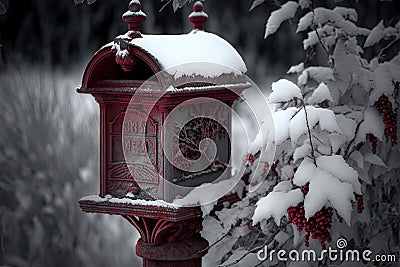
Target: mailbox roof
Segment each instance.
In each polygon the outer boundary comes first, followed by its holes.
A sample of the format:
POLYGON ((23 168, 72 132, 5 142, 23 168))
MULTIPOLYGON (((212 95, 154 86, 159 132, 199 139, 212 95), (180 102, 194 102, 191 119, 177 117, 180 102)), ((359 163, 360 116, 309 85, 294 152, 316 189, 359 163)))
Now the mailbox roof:
POLYGON ((175 35, 150 35, 142 34, 142 38, 136 38, 130 41, 130 44, 141 48, 146 51, 156 59, 164 70, 168 72, 176 78, 184 76, 189 76, 196 75, 213 78, 225 74, 229 74, 233 73, 237 75, 243 75, 247 70, 246 65, 239 54, 231 44, 222 38, 215 34, 199 30, 194 30, 187 34, 175 35), (212 63, 215 65, 193 64, 188 63, 212 63))

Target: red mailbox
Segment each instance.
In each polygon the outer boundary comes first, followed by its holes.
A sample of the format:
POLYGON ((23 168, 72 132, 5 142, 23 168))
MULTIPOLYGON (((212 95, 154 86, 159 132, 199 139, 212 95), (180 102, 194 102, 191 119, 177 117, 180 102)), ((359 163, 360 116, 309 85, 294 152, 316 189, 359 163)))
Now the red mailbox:
POLYGON ((138 0, 132 0, 129 5, 129 9, 121 18, 128 23, 128 32, 101 48, 90 61, 85 71, 79 93, 91 93, 100 105, 100 195, 81 198, 80 205, 83 211, 122 215, 137 228, 141 236, 137 246, 137 254, 143 258, 144 266, 201 266, 201 258, 208 243, 198 235, 201 228, 201 210, 197 207, 175 207, 159 200, 170 201, 188 192, 193 187, 219 179, 224 172, 229 174, 231 117, 230 108, 240 92, 250 86, 245 78, 246 66, 237 51, 225 40, 214 34, 203 31, 203 25, 208 15, 203 12, 201 2, 196 2, 188 19, 195 25, 192 32, 180 35, 145 35, 140 32, 140 25, 147 19, 138 0), (213 146, 208 146, 201 143, 203 139, 212 140, 213 146), (207 161, 207 153, 213 154, 213 161, 207 161))

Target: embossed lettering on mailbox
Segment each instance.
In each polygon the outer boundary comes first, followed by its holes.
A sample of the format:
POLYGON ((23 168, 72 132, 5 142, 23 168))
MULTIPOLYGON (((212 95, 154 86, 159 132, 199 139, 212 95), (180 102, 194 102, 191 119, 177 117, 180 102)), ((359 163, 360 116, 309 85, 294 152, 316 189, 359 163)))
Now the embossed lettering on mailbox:
POLYGON ((155 170, 157 170, 157 141, 156 137, 157 129, 157 124, 150 119, 140 111, 134 110, 127 113, 122 112, 116 116, 114 121, 109 124, 110 134, 110 146, 111 156, 109 160, 109 177, 111 180, 120 179, 133 179, 137 182, 142 182, 152 184, 159 184, 159 179, 155 170))

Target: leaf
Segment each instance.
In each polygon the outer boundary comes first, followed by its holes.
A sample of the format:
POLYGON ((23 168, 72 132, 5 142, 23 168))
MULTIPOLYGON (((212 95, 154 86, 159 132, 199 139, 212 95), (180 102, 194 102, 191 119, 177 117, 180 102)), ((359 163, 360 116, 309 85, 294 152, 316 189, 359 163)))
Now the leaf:
POLYGON ((291 107, 284 110, 279 110, 275 112, 272 114, 274 122, 276 143, 278 145, 282 144, 283 142, 289 138, 289 129, 290 121, 292 117, 298 110, 296 107, 291 107))
POLYGON ((299 73, 303 71, 304 69, 304 63, 302 62, 298 64, 290 67, 290 69, 286 72, 289 74, 295 73, 299 73))
POLYGON ((264 38, 266 38, 277 31, 283 21, 293 18, 297 10, 299 5, 295 2, 293 1, 289 1, 284 4, 277 10, 273 11, 268 19, 266 26, 266 29, 264 38))
POLYGON ((296 149, 293 155, 293 158, 294 162, 297 162, 298 160, 303 158, 309 155, 310 155, 311 149, 310 143, 306 142, 304 144, 297 148, 296 149))
POLYGON ((250 11, 251 11, 255 8, 261 4, 265 2, 265 0, 254 0, 249 10, 250 11))
POLYGON ((387 168, 386 164, 384 162, 381 158, 374 154, 370 153, 366 153, 364 156, 364 160, 367 162, 372 164, 375 165, 387 168))
POLYGON ((346 141, 346 139, 342 134, 332 133, 328 135, 328 136, 331 146, 333 153, 337 153, 338 151, 341 147, 346 141))
POLYGON ((329 25, 325 25, 321 28, 319 28, 315 31, 311 31, 307 33, 308 38, 303 40, 303 49, 306 50, 310 47, 311 47, 319 43, 321 38, 321 40, 328 48, 333 45, 336 41, 334 36, 335 34, 335 29, 333 26, 329 25), (317 34, 318 31, 318 36, 317 34))
POLYGON ((305 9, 309 7, 312 3, 312 1, 310 0, 299 0, 299 4, 302 9, 305 9))
POLYGON ((351 159, 357 164, 358 168, 363 169, 364 169, 364 158, 362 154, 357 150, 356 150, 352 152, 349 158, 351 159))
POLYGON ((336 115, 336 119, 341 130, 347 141, 349 141, 353 139, 354 138, 357 126, 357 125, 356 121, 341 114, 337 114, 339 115, 336 115))
MULTIPOLYGON (((353 186, 349 183, 340 181, 336 175, 331 173, 333 169, 339 169, 343 167, 350 168, 347 164, 343 165, 343 161, 332 158, 333 160, 330 167, 323 162, 333 156, 324 156, 324 159, 317 158, 317 167, 310 158, 304 159, 295 173, 293 181, 297 186, 302 186, 309 182, 309 192, 305 197, 304 204, 306 219, 311 217, 324 206, 329 204, 338 211, 349 226, 351 215, 352 207, 351 203, 354 199, 354 191, 353 186)), ((340 173, 341 178, 350 179, 346 177, 346 173, 340 173)))
POLYGON ((272 83, 272 92, 269 97, 269 101, 272 103, 276 103, 287 102, 292 100, 296 98, 298 99, 302 99, 302 94, 300 89, 297 85, 290 81, 285 79, 281 79, 281 80, 272 83))
POLYGON ((370 133, 372 134, 380 140, 383 141, 384 129, 385 127, 382 119, 376 110, 377 109, 371 108, 367 108, 364 113, 364 119, 362 123, 360 124, 355 140, 355 144, 366 141, 366 134, 370 133))
POLYGON ((348 164, 341 155, 332 155, 330 156, 321 156, 316 159, 317 164, 318 168, 325 171, 329 173, 341 181, 350 183, 353 187, 354 191, 358 194, 361 194, 361 184, 359 183, 357 171, 352 168, 348 164))
POLYGON ((304 203, 305 215, 307 219, 311 217, 329 202, 337 211, 339 215, 343 217, 348 226, 350 223, 352 209, 352 205, 351 202, 354 201, 354 192, 352 187, 349 183, 341 182, 329 173, 316 168, 315 178, 310 181, 309 190, 308 194, 305 197, 304 203))
POLYGON ((290 191, 293 187, 292 182, 288 180, 286 181, 282 181, 277 184, 273 189, 274 192, 286 192, 290 191))
POLYGON ((384 33, 385 27, 382 19, 371 31, 368 36, 364 44, 364 48, 372 46, 376 44, 382 40, 386 34, 384 33))
POLYGON ((253 215, 252 220, 254 225, 263 220, 266 220, 272 217, 274 218, 276 224, 280 225, 281 218, 287 214, 287 209, 292 206, 295 206, 300 203, 303 199, 303 195, 300 189, 297 189, 286 192, 271 192, 266 196, 260 199, 256 204, 256 208, 253 215))
POLYGON ((344 18, 352 21, 355 22, 358 20, 358 15, 357 11, 353 8, 349 8, 341 6, 336 6, 333 10, 333 11, 338 13, 344 17, 344 18))
MULTIPOLYGON (((313 106, 306 106, 308 123, 310 129, 313 129, 318 123, 321 130, 326 131, 330 133, 336 132, 341 134, 342 133, 337 123, 335 115, 332 110, 327 109, 323 108, 317 108, 313 106)), ((290 137, 293 143, 298 141, 302 135, 308 133, 308 130, 306 116, 304 109, 302 109, 291 119, 289 127, 290 137)))
POLYGON ((322 25, 328 22, 330 22, 336 25, 338 23, 344 20, 343 16, 336 12, 332 10, 325 8, 321 7, 317 7, 312 11, 309 12, 300 19, 299 22, 296 32, 297 33, 298 33, 307 29, 313 24, 318 25, 322 25))
POLYGON ((334 76, 333 71, 331 68, 327 67, 319 67, 313 66, 305 69, 298 78, 298 84, 301 86, 305 86, 310 78, 314 79, 318 82, 322 82, 327 83, 327 82, 335 80, 334 76))
POLYGON ((377 101, 382 94, 389 96, 393 93, 393 81, 398 80, 399 75, 400 71, 400 66, 390 62, 384 62, 386 63, 379 64, 377 68, 374 70, 373 74, 374 88, 371 93, 369 98, 369 102, 372 106, 376 100, 377 101))
POLYGON ((308 100, 307 102, 310 104, 319 104, 325 101, 325 100, 329 101, 333 103, 333 100, 329 89, 325 83, 321 82, 317 88, 314 91, 312 95, 308 100))

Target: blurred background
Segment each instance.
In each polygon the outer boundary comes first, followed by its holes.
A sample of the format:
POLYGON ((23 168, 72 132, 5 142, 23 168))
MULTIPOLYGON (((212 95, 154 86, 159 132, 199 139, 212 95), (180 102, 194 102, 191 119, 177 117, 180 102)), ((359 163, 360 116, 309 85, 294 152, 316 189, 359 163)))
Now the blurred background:
MULTIPOLYGON (((89 96, 78 95, 75 90, 79 84, 86 64, 95 51, 118 35, 126 32, 126 25, 121 20, 121 14, 127 10, 128 0, 99 0, 93 3, 75 5, 73 0, 0 0, 0 118, 2 124, 0 130, 0 266, 140 266, 134 252, 137 233, 128 223, 115 216, 88 214, 81 212, 77 201, 81 196, 98 193, 99 168, 98 133, 99 126, 97 103, 89 96)), ((263 40, 265 24, 270 12, 278 7, 279 1, 267 1, 252 11, 248 11, 253 0, 208 0, 205 4, 205 10, 209 15, 206 30, 217 34, 229 41, 241 54, 248 66, 248 75, 263 89, 267 91, 271 82, 283 77, 290 66, 303 61, 304 57, 300 35, 295 35, 295 25, 284 23, 279 33, 267 39, 263 40)), ((191 4, 174 12, 172 6, 158 0, 142 0, 143 9, 148 15, 141 32, 151 34, 177 34, 189 32, 193 27, 186 18, 191 11, 191 4)), ((383 19, 400 18, 400 1, 365 0, 358 4, 354 1, 344 1, 343 6, 355 6, 359 12, 360 24, 371 27, 383 19)), ((324 59, 315 57, 316 63, 324 59)))

